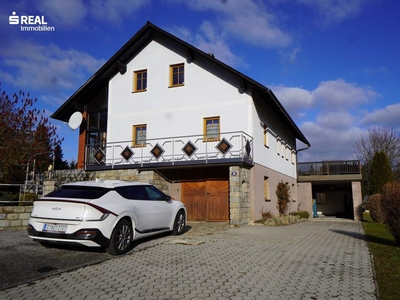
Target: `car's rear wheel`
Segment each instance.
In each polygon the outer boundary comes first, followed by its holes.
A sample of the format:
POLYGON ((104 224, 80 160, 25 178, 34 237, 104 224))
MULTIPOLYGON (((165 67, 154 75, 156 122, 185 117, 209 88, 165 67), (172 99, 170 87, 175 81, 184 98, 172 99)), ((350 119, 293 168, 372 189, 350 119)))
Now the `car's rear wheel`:
POLYGON ((175 235, 179 235, 183 234, 185 230, 186 224, 185 212, 182 210, 180 210, 177 214, 174 222, 173 231, 172 233, 175 235))
POLYGON ((107 253, 114 255, 120 255, 124 254, 129 251, 132 244, 133 235, 132 226, 129 221, 124 219, 119 222, 114 229, 111 237, 109 245, 106 249, 107 253))

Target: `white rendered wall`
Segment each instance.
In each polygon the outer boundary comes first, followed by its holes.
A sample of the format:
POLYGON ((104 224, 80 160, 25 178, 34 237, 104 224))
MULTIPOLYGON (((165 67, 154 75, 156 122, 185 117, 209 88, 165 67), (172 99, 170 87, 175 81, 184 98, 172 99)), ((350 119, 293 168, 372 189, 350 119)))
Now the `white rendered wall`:
POLYGON ((290 134, 283 132, 279 121, 274 120, 270 112, 258 111, 251 96, 247 93, 239 93, 239 79, 230 73, 216 68, 211 63, 196 56, 194 62, 188 63, 183 49, 161 38, 151 42, 128 63, 126 73, 122 75, 118 73, 109 81, 108 121, 107 142, 131 141, 133 136, 132 125, 147 124, 147 139, 203 134, 203 118, 220 116, 220 132, 243 131, 253 137, 254 161, 259 164, 296 179, 296 165, 291 158, 277 156, 276 137, 272 135, 269 140, 269 148, 264 146, 264 130, 260 125, 260 112, 265 122, 267 118, 270 127, 289 142, 294 145, 294 139, 290 134), (170 65, 184 63, 185 69, 185 79, 184 86, 176 87, 170 87, 170 65), (134 71, 147 69, 147 91, 134 93, 133 88, 134 71))
POLYGON ((249 132, 247 112, 251 106, 251 98, 245 94, 240 94, 236 88, 209 72, 197 66, 195 62, 187 63, 185 56, 178 54, 160 45, 157 41, 153 41, 127 65, 127 71, 124 75, 118 74, 110 80, 109 87, 108 142, 112 142, 132 139, 132 125, 147 124, 147 139, 154 138, 203 134, 203 118, 220 116, 220 132, 239 131, 249 132), (185 63, 185 82, 183 86, 169 88, 169 65, 185 63), (132 93, 134 71, 147 69, 147 92, 132 93))

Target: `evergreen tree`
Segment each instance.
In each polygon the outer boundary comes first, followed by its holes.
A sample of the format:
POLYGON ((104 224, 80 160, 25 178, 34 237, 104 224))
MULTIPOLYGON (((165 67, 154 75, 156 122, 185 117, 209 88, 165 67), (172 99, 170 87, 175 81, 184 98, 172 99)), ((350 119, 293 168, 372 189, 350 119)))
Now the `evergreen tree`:
POLYGON ((384 151, 379 151, 381 152, 376 152, 372 160, 369 170, 368 184, 369 188, 369 194, 372 195, 378 193, 380 193, 382 188, 385 184, 394 180, 394 176, 388 159, 384 151))
POLYGON ((62 149, 60 145, 58 145, 55 147, 54 154, 54 169, 57 170, 61 170, 68 169, 69 167, 68 162, 65 160, 63 160, 63 154, 62 149))

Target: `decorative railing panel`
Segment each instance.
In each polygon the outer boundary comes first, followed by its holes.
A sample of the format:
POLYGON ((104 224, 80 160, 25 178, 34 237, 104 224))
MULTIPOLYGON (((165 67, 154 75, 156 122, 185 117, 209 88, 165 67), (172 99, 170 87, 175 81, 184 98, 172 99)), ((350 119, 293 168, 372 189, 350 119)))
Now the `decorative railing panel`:
POLYGON ((177 163, 188 163, 199 161, 210 163, 216 160, 231 159, 235 159, 242 160, 246 159, 252 161, 253 153, 253 141, 252 137, 243 132, 230 132, 226 133, 221 133, 219 140, 207 141, 204 139, 204 135, 198 135, 152 139, 147 139, 143 145, 135 146, 133 141, 125 141, 94 145, 86 146, 86 166, 105 166, 113 168, 118 166, 131 165, 139 165, 156 164, 164 163, 173 165, 177 163))
POLYGON ((360 161, 356 160, 352 160, 348 161, 338 161, 316 162, 310 162, 298 163, 298 176, 309 175, 332 175, 355 174, 361 174, 361 168, 360 161))

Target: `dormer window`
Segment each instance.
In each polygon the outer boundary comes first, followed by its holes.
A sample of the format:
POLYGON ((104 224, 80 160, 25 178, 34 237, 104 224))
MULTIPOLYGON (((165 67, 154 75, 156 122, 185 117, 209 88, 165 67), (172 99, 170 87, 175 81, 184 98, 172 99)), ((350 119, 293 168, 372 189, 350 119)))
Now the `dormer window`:
POLYGON ((141 70, 139 71, 135 71, 134 74, 134 87, 133 92, 141 92, 146 91, 147 87, 147 70, 141 70))
POLYGON ((170 87, 181 86, 185 85, 184 84, 184 65, 183 63, 181 64, 171 65, 170 68, 170 87))

